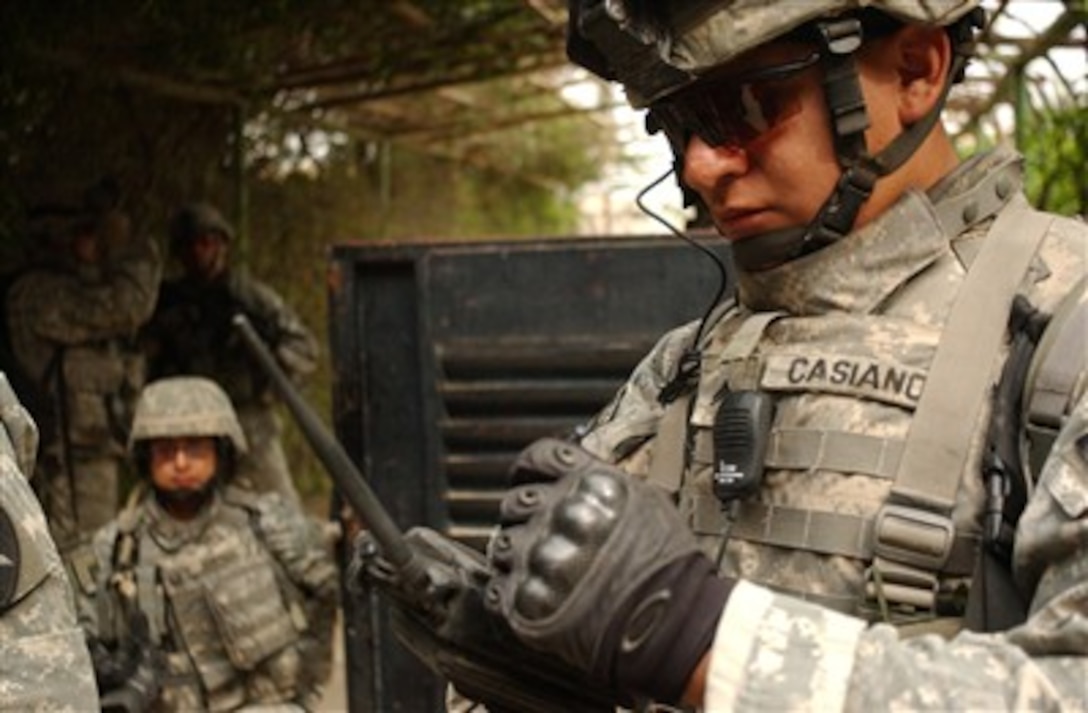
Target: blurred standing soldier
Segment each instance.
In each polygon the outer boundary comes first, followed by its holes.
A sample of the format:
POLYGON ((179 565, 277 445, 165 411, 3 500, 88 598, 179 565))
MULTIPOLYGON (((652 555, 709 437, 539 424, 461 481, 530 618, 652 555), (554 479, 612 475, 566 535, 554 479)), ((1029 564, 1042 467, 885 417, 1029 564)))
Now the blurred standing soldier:
POLYGON ((134 417, 130 447, 136 469, 149 490, 94 536, 93 564, 77 576, 77 607, 88 636, 106 710, 114 706, 162 711, 234 710, 246 706, 281 705, 277 710, 313 710, 328 671, 314 665, 329 658, 332 625, 339 597, 338 573, 314 523, 277 493, 256 493, 231 487, 236 455, 245 453, 246 440, 226 393, 210 379, 185 376, 151 382, 142 392, 134 417))
POLYGON ((136 341, 139 328, 153 312, 161 271, 161 257, 153 240, 132 235, 129 219, 118 207, 120 194, 115 185, 105 181, 88 190, 81 210, 62 219, 63 228, 48 235, 44 259, 19 274, 9 286, 5 305, 11 348, 23 378, 16 385, 29 384, 36 394, 21 394, 38 422, 43 435, 35 483, 58 547, 63 554, 115 516, 118 508, 119 488, 132 403, 144 380, 144 359, 136 341))
POLYGON ((185 272, 181 277, 163 282, 159 303, 145 334, 150 378, 184 374, 202 375, 215 381, 230 395, 249 444, 249 454, 239 462, 238 485, 262 492, 277 491, 292 503, 300 502, 280 440, 281 424, 274 410, 274 393, 267 378, 252 362, 251 357, 230 324, 234 313, 245 313, 290 377, 296 379, 315 370, 318 353, 317 341, 298 316, 274 290, 241 270, 230 267, 229 252, 234 230, 215 207, 202 202, 185 206, 173 218, 170 229, 171 251, 185 272))
POLYGON ((4 374, 0 374, 0 483, 0 707, 12 710, 84 710, 97 694, 90 659, 72 607, 72 593, 67 576, 49 532, 44 514, 25 476, 33 471, 38 435, 35 425, 11 389, 4 374))

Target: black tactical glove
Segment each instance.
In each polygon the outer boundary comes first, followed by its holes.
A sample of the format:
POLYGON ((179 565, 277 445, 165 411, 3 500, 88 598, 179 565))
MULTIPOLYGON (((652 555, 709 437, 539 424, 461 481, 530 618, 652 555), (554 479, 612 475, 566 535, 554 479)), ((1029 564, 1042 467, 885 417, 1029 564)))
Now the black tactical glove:
POLYGON ((145 656, 139 663, 134 674, 119 687, 105 693, 101 696, 100 703, 101 710, 105 713, 142 713, 149 710, 158 698, 161 688, 160 671, 154 663, 152 656, 145 656))
POLYGON ((512 470, 514 485, 501 504, 501 530, 492 543, 490 556, 495 572, 484 597, 488 607, 502 615, 516 635, 530 647, 554 654, 611 688, 669 703, 678 702, 694 669, 708 649, 733 583, 716 577, 713 564, 699 549, 691 533, 666 495, 570 443, 545 438, 523 451, 512 470))
POLYGON ((584 673, 526 646, 510 631, 505 621, 488 613, 482 597, 491 573, 481 553, 427 528, 416 528, 406 533, 406 542, 413 552, 415 573, 403 573, 382 557, 379 546, 366 530, 357 535, 347 574, 349 589, 358 597, 373 585, 389 596, 391 625, 398 639, 427 666, 450 682, 459 692, 495 713, 611 713, 615 708, 616 695, 590 682, 584 673))
POLYGON ((112 651, 98 640, 90 640, 89 645, 98 685, 102 694, 99 702, 101 710, 107 713, 139 713, 149 710, 158 698, 161 690, 161 679, 164 668, 163 654, 151 645, 147 619, 142 613, 137 612, 129 617, 130 637, 120 646, 112 651))
POLYGON ((100 691, 106 692, 119 687, 132 675, 136 668, 135 651, 129 646, 112 648, 96 637, 88 637, 87 644, 91 657, 97 685, 100 691))

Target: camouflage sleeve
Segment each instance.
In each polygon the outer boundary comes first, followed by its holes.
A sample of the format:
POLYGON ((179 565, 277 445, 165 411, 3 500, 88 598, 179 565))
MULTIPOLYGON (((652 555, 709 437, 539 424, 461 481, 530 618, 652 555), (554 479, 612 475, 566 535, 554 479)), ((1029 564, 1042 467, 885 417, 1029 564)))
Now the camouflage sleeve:
POLYGON ((143 240, 133 240, 123 253, 107 264, 101 280, 87 280, 70 273, 39 271, 30 273, 13 285, 9 310, 16 310, 25 317, 18 322, 27 325, 40 338, 59 344, 79 344, 109 336, 135 334, 139 327, 150 317, 155 305, 162 266, 158 247, 151 238, 143 240))
POLYGON ((289 503, 279 493, 268 493, 260 496, 258 506, 258 527, 261 540, 284 569, 288 577, 308 595, 316 598, 336 601, 339 593, 338 573, 332 557, 322 539, 318 523, 299 508, 289 503))
POLYGON ((336 617, 339 606, 340 584, 339 575, 331 554, 322 537, 319 523, 296 506, 289 504, 278 492, 260 495, 257 505, 259 537, 304 597, 303 605, 308 626, 299 643, 299 650, 305 662, 301 676, 298 702, 305 710, 313 710, 320 698, 331 672, 336 617))
POLYGON ((1025 591, 1034 592, 1027 622, 1011 630, 994 634, 961 633, 949 642, 933 634, 902 641, 890 625, 866 627, 858 620, 744 582, 736 588, 719 623, 711 657, 705 705, 707 711, 789 709, 869 711, 896 710, 1084 710, 1088 701, 1088 397, 1082 397, 1063 427, 1018 527, 1013 569, 1025 591))
POLYGON ((267 341, 281 365, 293 379, 313 372, 316 368, 319 351, 317 340, 295 312, 273 289, 241 272, 232 273, 231 290, 263 338, 267 341))
POLYGON ((583 428, 579 437, 580 445, 598 457, 611 462, 620 462, 649 440, 656 430, 664 408, 657 399, 660 391, 671 378, 682 354, 690 345, 699 324, 692 322, 666 333, 635 368, 626 382, 603 409, 583 428))
POLYGON ((91 541, 76 548, 67 556, 68 568, 73 589, 76 613, 79 625, 87 636, 109 641, 115 640, 117 635, 116 622, 118 618, 113 598, 105 585, 112 572, 111 558, 118 533, 117 521, 113 520, 95 533, 91 541))
POLYGON ((0 514, 8 536, 0 535, 0 542, 17 543, 15 549, 0 553, 0 623, 0 706, 6 710, 36 710, 81 711, 98 701, 93 671, 83 634, 77 625, 72 603, 72 594, 59 556, 48 531, 44 515, 27 482, 10 458, 0 455, 0 514))

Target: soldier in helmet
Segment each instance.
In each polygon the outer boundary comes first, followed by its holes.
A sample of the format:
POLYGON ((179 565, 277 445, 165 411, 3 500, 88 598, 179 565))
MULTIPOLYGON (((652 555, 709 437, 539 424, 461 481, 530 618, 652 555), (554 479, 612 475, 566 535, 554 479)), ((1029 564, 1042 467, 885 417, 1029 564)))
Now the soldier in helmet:
POLYGON ((521 454, 489 553, 494 572, 483 599, 526 645, 563 658, 628 703, 642 699, 714 710, 1083 710, 1088 702, 1088 371, 1086 367, 1088 228, 1076 221, 1033 211, 1021 193, 1021 159, 1003 147, 961 162, 939 118, 949 90, 962 75, 981 16, 975 0, 692 0, 687 1, 573 0, 568 45, 575 61, 622 86, 675 151, 675 173, 688 199, 700 202, 735 256, 739 291, 705 318, 666 334, 608 406, 569 442, 541 441, 521 454))
POLYGON ((247 442, 227 395, 217 384, 203 377, 173 377, 152 382, 144 389, 137 404, 129 448, 145 486, 117 518, 97 533, 93 542, 93 566, 77 573, 77 602, 103 693, 102 707, 176 711, 227 710, 260 705, 283 705, 285 710, 312 710, 324 682, 315 676, 312 661, 326 658, 339 592, 337 572, 316 525, 277 493, 258 494, 231 486, 236 456, 244 454, 247 442))
POLYGON ((6 322, 13 359, 12 380, 37 421, 42 435, 35 480, 54 538, 63 555, 116 515, 125 456, 124 452, 132 405, 144 379, 144 359, 136 339, 139 328, 152 314, 161 275, 161 259, 157 245, 151 238, 134 234, 128 216, 121 210, 119 189, 108 179, 90 188, 82 204, 72 207, 54 207, 40 220, 49 222, 49 229, 42 235, 39 259, 17 274, 6 293, 6 322))
POLYGON ((294 311, 271 288, 241 270, 232 269, 228 255, 235 231, 216 208, 204 202, 184 206, 173 218, 170 229, 171 253, 184 270, 180 278, 164 281, 155 314, 145 330, 145 343, 149 358, 149 378, 183 374, 203 375, 218 382, 232 399, 249 444, 249 453, 240 459, 237 483, 260 492, 277 491, 293 503, 299 501, 280 440, 281 424, 274 410, 274 395, 264 374, 252 365, 249 354, 231 327, 231 317, 238 312, 246 314, 288 375, 296 379, 315 370, 318 351, 316 340, 294 311))

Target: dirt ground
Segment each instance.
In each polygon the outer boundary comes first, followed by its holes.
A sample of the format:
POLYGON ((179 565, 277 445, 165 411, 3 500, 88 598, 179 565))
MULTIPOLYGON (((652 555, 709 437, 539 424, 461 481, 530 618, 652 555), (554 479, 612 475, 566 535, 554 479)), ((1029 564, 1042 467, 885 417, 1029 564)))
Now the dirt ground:
MULTIPOLYGON (((343 623, 342 612, 337 616, 336 629, 333 639, 333 667, 331 676, 317 710, 321 713, 346 713, 349 709, 347 694, 343 623)), ((329 502, 327 496, 313 496, 303 499, 304 509, 320 522, 327 522, 329 515, 329 502)), ((333 547, 333 539, 339 537, 335 530, 330 530, 326 533, 329 540, 329 546, 333 547)))
POLYGON ((324 694, 317 710, 323 713, 331 713, 344 712, 349 711, 345 672, 346 671, 344 650, 342 618, 338 617, 334 639, 333 662, 333 670, 324 694))

